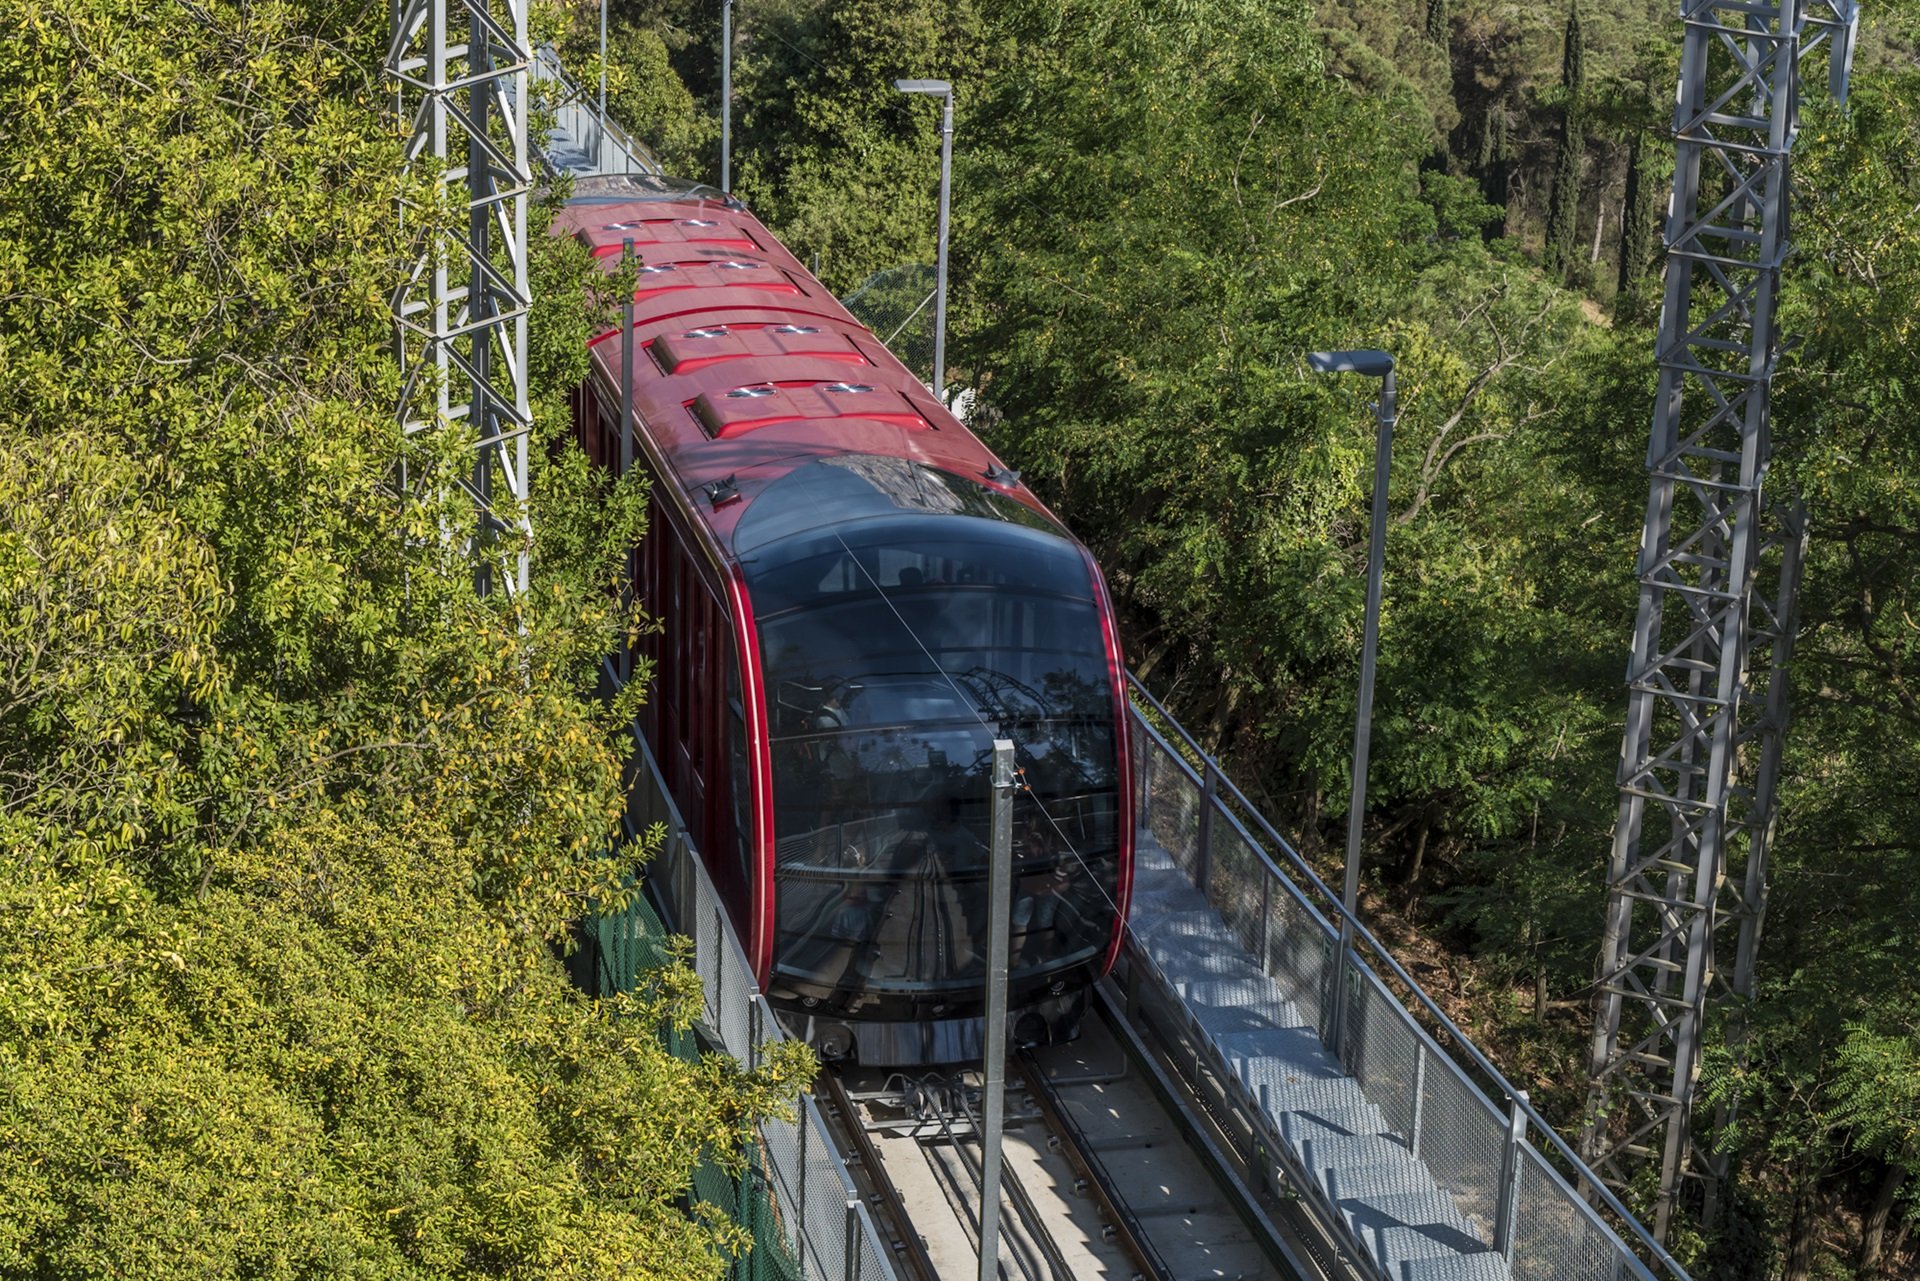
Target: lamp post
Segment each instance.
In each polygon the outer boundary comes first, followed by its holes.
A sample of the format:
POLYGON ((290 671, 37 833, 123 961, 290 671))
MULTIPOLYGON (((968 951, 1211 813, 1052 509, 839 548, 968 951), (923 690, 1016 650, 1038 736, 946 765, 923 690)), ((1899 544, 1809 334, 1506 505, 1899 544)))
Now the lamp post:
POLYGON ((1345 981, 1354 936, 1367 778, 1387 514, 1390 448, 1396 413, 1395 360, 1389 352, 1369 349, 1352 351, 1310 353, 1309 364, 1318 373, 1356 373, 1381 379, 1381 396, 1374 406, 1377 424, 1367 590, 1360 683, 1353 752, 1353 771, 1342 896, 1343 911, 1333 974, 1329 1028, 1330 1050, 1344 1062, 1346 1022, 1345 981))
POLYGON ((1016 769, 1014 744, 1009 739, 995 739, 992 752, 987 981, 984 1040, 982 1205, 978 1281, 999 1281, 999 1227, 1002 1173, 1002 1136, 1004 1117, 1005 1065, 1011 953, 1012 862, 1011 833, 1016 769))
POLYGON ((599 11, 599 52, 600 56, 598 106, 594 161, 597 167, 603 163, 605 124, 607 115, 608 0, 600 0, 599 11))
POLYGON ((722 11, 722 51, 721 64, 722 86, 722 149, 720 173, 720 188, 723 193, 730 192, 731 50, 732 46, 731 29, 731 14, 734 0, 723 0, 722 11))
POLYGON ((939 198, 934 354, 933 359, 933 391, 944 405, 945 343, 947 306, 948 246, 953 126, 953 92, 949 81, 900 79, 894 81, 895 88, 904 93, 939 97, 943 103, 941 134, 941 170, 939 198))

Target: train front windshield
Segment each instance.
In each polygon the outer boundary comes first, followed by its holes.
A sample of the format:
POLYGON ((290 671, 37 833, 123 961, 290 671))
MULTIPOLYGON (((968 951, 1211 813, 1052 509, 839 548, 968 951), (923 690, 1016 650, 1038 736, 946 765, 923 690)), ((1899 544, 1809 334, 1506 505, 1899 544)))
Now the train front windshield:
POLYGON ((918 514, 871 518, 791 536, 746 561, 758 618, 771 723, 776 871, 775 989, 826 998, 854 1017, 935 1017, 977 1008, 985 973, 991 746, 999 736, 1013 740, 1023 775, 1014 810, 1013 990, 1016 1001, 1038 999, 1058 972, 1100 960, 1115 924, 1120 802, 1111 675, 1088 566, 1075 546, 1049 531, 977 516, 918 514))

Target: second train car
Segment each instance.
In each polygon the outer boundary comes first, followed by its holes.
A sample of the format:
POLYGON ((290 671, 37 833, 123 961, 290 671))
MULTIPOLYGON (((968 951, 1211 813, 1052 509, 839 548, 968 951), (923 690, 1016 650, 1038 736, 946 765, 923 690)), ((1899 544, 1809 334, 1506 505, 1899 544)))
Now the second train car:
POLYGON ((1090 985, 1112 965, 1124 937, 1133 845, 1124 671, 1108 593, 1094 560, 1037 498, 737 202, 707 189, 651 178, 582 179, 556 225, 614 268, 631 247, 635 318, 591 340, 591 375, 574 400, 576 435, 595 462, 616 469, 626 456, 651 476, 650 526, 637 557, 636 593, 665 625, 642 643, 656 667, 643 727, 771 1005, 825 1055, 884 1065, 957 1061, 979 1054, 985 982, 991 741, 1011 738, 1022 774, 1015 805, 1012 1000, 1016 1037, 1041 1042, 1073 1034, 1090 985), (629 399, 633 437, 622 443, 629 399))

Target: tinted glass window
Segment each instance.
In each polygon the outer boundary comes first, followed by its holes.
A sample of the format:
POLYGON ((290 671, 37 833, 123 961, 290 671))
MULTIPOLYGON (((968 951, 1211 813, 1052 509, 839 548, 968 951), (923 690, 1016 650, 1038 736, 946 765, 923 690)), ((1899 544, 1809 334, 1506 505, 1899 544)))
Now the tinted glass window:
POLYGON ((996 520, 918 515, 868 519, 794 536, 747 558, 771 700, 777 881, 776 967, 785 978, 818 988, 975 995, 983 980, 991 747, 996 736, 1014 740, 1027 786, 1015 801, 1015 977, 1096 957, 1111 935, 1118 840, 1117 766, 1108 660, 1086 565, 1077 548, 1055 535, 996 520))
POLYGON ((903 512, 973 516, 1059 533, 1046 517, 1007 494, 973 480, 900 458, 864 455, 836 455, 798 467, 759 495, 742 517, 734 535, 735 550, 744 554, 808 531, 878 516, 897 516, 903 512))

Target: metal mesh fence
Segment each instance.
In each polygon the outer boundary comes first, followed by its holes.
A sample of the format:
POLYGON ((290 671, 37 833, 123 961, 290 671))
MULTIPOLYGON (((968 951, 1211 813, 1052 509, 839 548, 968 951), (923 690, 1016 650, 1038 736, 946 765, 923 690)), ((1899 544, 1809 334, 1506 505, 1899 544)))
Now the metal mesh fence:
MULTIPOLYGON (((1508 1161, 1508 1117, 1397 996, 1380 970, 1361 957, 1347 969, 1344 1064, 1393 1133, 1404 1139, 1484 1247, 1497 1248, 1503 1192, 1511 1209, 1507 1262, 1518 1281, 1651 1281, 1652 1274, 1609 1224, 1576 1194, 1550 1157, 1521 1138, 1508 1161)), ((1216 771, 1195 744, 1157 706, 1151 718, 1136 706, 1133 727, 1137 817, 1145 860, 1166 857, 1201 891, 1229 930, 1292 1004, 1328 1039, 1338 902, 1216 771), (1302 867, 1299 876, 1289 875, 1282 865, 1302 867)), ((1136 913, 1152 909, 1150 890, 1136 899, 1136 913)), ((1684 1280, 1685 1274, 1669 1262, 1666 1273, 1684 1280)))
POLYGON ((1198 828, 1202 788, 1181 762, 1163 750, 1157 750, 1146 758, 1142 784, 1146 829, 1156 841, 1194 881, 1202 879, 1198 857, 1198 828))
POLYGON ((1627 1274, 1621 1266, 1625 1261, 1612 1234, 1539 1153, 1528 1147, 1522 1151, 1515 1196, 1515 1241, 1512 1274, 1516 1281, 1613 1281, 1627 1274))
POLYGON ((880 1236, 872 1221, 870 1213, 865 1206, 859 1206, 857 1213, 859 1224, 858 1240, 859 1247, 854 1274, 850 1281, 878 1281, 891 1275, 892 1269, 881 1253, 880 1236))
POLYGON ((874 333, 922 383, 931 383, 933 365, 936 275, 935 267, 924 264, 904 264, 875 273, 841 301, 848 310, 874 333))
POLYGON ((1323 994, 1327 983, 1334 943, 1330 927, 1287 887, 1276 887, 1271 903, 1266 972, 1276 980, 1302 1015, 1317 1029, 1325 1026, 1323 994))
POLYGON ((805 1197, 804 1218, 807 1240, 823 1275, 831 1277, 847 1276, 858 1253, 849 1249, 852 1242, 851 1231, 859 1226, 849 1213, 849 1205, 858 1201, 852 1181, 832 1144, 823 1140, 827 1132, 813 1099, 802 1100, 802 1118, 809 1137, 805 1159, 805 1197))
MULTIPOLYGON (((696 1172, 693 1195, 722 1208, 753 1233, 754 1247, 732 1263, 728 1281, 895 1281, 891 1258, 871 1219, 858 1204, 851 1179, 813 1099, 801 1099, 792 1120, 769 1118, 759 1126, 745 1174, 733 1176, 710 1164, 696 1172)), ((628 819, 637 832, 659 822, 668 828, 668 841, 645 872, 671 908, 672 921, 663 923, 644 902, 624 916, 587 923, 582 941, 594 944, 596 971, 607 980, 624 975, 628 986, 639 971, 666 959, 667 923, 690 939, 705 1001, 704 1030, 728 1055, 756 1064, 767 1046, 785 1037, 755 984, 751 969, 644 744, 637 740, 628 819)), ((684 1052, 697 1052, 689 1037, 684 1052)), ((610 984, 593 990, 625 990, 610 984)))
POLYGON ((1505 1120, 1446 1055, 1440 1054, 1429 1062, 1424 1076, 1421 1107, 1423 1127, 1422 1156, 1439 1186, 1447 1192, 1479 1238, 1492 1244, 1506 1136, 1505 1120))
POLYGON ((1232 818, 1216 810, 1209 828, 1206 894, 1209 900, 1247 953, 1258 956, 1263 946, 1261 905, 1270 886, 1252 841, 1232 818))
POLYGON ((1402 1008, 1374 975, 1354 970, 1355 981, 1349 987, 1346 1054, 1350 1070, 1360 1082, 1369 1100, 1380 1108, 1390 1131, 1413 1143, 1416 1119, 1425 1120, 1419 1107, 1422 1061, 1421 1039, 1402 1008))

